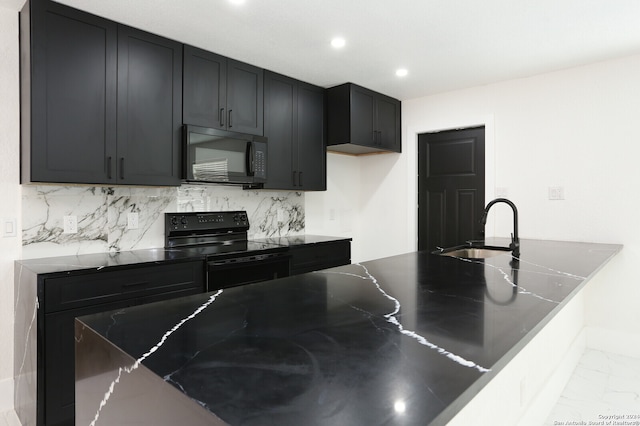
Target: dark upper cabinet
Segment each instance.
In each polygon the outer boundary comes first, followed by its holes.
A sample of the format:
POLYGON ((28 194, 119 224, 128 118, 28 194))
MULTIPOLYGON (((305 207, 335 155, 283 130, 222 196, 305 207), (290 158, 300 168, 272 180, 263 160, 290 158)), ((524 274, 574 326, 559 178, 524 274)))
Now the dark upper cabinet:
POLYGON ((264 74, 263 69, 190 46, 184 46, 183 119, 184 124, 228 130, 257 135, 263 135, 263 84, 264 74))
POLYGON ((179 185, 181 176, 182 77, 182 44, 125 26, 119 26, 118 37, 118 45, 117 156, 117 183, 122 184, 163 185, 179 185))
POLYGON ((268 152, 267 183, 263 186, 268 189, 302 190, 326 190, 326 150, 325 91, 321 88, 278 74, 265 71, 264 119, 265 135, 268 140, 268 152))
POLYGON ((23 182, 81 182, 108 183, 108 158, 116 157, 117 24, 52 2, 33 1, 26 4, 21 14, 22 142, 23 182))
POLYGON ((328 150, 354 154, 360 154, 389 151, 394 152, 401 152, 401 104, 399 100, 392 98, 351 83, 341 85, 327 89, 328 107, 328 150))
POLYGON ((22 182, 161 185, 179 185, 181 104, 181 67, 182 49, 181 45, 51 1, 31 1, 26 4, 21 13, 21 58, 22 182))

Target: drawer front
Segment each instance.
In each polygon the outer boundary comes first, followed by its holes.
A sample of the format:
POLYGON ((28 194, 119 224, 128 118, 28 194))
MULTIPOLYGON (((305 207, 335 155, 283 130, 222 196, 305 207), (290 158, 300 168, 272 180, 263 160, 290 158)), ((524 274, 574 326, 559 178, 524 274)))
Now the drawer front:
POLYGON ((163 293, 175 292, 179 293, 188 289, 199 289, 204 292, 205 271, 204 260, 191 262, 164 264, 106 271, 95 271, 80 275, 44 279, 44 305, 45 312, 53 312, 77 308, 163 293))
POLYGON ((300 246, 295 247, 291 249, 291 275, 299 274, 337 266, 345 265, 351 263, 350 248, 350 241, 336 241, 331 242, 300 246))

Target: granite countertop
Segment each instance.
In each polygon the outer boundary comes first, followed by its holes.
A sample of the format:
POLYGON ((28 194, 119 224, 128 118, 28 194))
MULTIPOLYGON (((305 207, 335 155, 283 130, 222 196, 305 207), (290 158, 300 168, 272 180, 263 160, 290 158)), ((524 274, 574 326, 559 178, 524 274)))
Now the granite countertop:
MULTIPOLYGON (((163 302, 80 318, 83 333, 96 333, 162 379, 164 385, 173 387, 228 424, 318 425, 445 424, 485 386, 581 288, 583 284, 622 248, 618 245, 522 240, 520 260, 513 262, 510 252, 480 261, 417 252, 163 302)), ((99 400, 95 404, 96 419, 100 417, 99 400)))
POLYGON ((293 247, 293 246, 315 244, 337 241, 350 241, 353 239, 349 237, 335 237, 318 235, 308 234, 301 235, 272 237, 256 240, 271 244, 293 247))
MULTIPOLYGON (((133 266, 146 263, 159 263, 175 261, 204 260, 207 255, 206 251, 189 248, 175 249, 157 248, 145 249, 107 253, 83 254, 20 260, 16 261, 20 266, 38 274, 61 273, 72 273, 89 270, 101 270, 114 267, 133 266)), ((312 244, 352 239, 347 237, 336 237, 304 234, 306 235, 275 237, 249 240, 254 243, 284 247, 288 247, 307 244, 312 244)))
POLYGON ((192 251, 181 249, 175 249, 156 248, 110 253, 105 253, 83 254, 41 258, 17 260, 16 262, 20 267, 25 268, 37 274, 63 273, 67 273, 71 274, 75 272, 90 270, 102 270, 114 267, 132 266, 147 263, 159 263, 175 261, 204 260, 205 255, 195 256, 192 251))

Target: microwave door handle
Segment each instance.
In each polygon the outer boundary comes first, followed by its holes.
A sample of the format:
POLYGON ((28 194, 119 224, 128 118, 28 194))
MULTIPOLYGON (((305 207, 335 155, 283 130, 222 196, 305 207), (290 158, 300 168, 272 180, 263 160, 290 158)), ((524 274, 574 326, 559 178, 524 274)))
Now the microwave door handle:
POLYGON ((246 153, 246 161, 247 175, 249 176, 253 176, 254 174, 254 166, 253 143, 251 142, 247 142, 246 153))

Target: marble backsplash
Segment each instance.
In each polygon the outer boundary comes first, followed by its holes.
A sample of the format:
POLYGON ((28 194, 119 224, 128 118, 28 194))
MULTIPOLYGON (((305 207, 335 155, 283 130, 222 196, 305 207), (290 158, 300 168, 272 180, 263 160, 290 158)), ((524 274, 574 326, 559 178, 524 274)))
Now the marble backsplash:
POLYGON ((305 222, 304 193, 268 191, 247 191, 237 187, 206 185, 186 185, 176 188, 58 186, 43 185, 37 186, 25 185, 22 189, 22 242, 24 259, 92 253, 113 252, 164 247, 164 212, 247 210, 250 222, 249 238, 258 238, 304 234, 305 222), (63 218, 70 215, 77 217, 77 233, 64 233, 63 218), (128 213, 138 213, 138 229, 128 229, 128 213))

